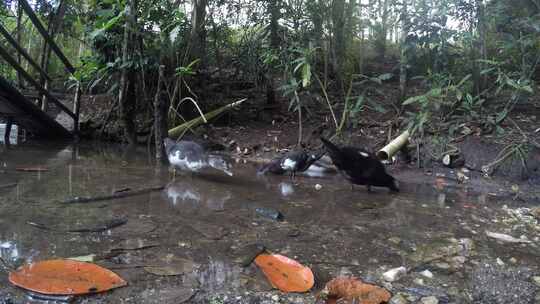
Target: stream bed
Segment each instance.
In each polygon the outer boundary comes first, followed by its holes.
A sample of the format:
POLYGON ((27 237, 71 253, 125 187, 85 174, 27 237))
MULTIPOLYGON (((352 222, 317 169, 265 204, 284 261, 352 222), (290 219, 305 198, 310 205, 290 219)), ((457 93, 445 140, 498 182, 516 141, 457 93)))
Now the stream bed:
MULTIPOLYGON (((128 282, 127 286, 104 293, 72 299, 72 303, 299 303, 316 303, 317 292, 327 281, 339 276, 353 276, 388 289, 394 295, 390 303, 490 303, 540 303, 540 227, 534 204, 461 185, 400 180, 401 192, 397 194, 378 188, 370 194, 361 186, 353 188, 337 174, 329 174, 318 178, 299 176, 293 181, 288 176, 256 176, 257 165, 239 161, 233 166, 234 177, 210 170, 195 174, 174 174, 165 166, 156 164, 145 150, 126 151, 119 146, 44 144, 21 145, 0 153, 0 256, 11 268, 41 260, 95 255, 96 263, 117 273, 128 282), (243 263, 260 246, 298 261, 315 272, 316 286, 312 292, 303 294, 286 294, 273 289, 256 265, 243 263), (82 203, 65 202, 77 197, 95 197, 162 185, 163 189, 128 197, 82 203), (389 281, 383 273, 404 266, 407 272, 389 281), (122 223, 109 229, 99 229, 119 219, 122 223), (513 236, 512 240, 498 238, 499 234, 513 236)), ((29 297, 27 293, 9 283, 6 268, 0 265, 0 303, 51 303, 29 297)))

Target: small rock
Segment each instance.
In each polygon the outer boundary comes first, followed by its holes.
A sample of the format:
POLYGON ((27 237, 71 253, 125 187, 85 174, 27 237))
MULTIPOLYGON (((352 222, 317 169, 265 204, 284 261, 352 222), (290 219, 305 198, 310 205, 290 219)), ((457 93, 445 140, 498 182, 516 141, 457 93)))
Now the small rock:
POLYGON ((424 304, 438 304, 439 302, 439 300, 434 296, 428 296, 430 297, 425 297, 421 298, 421 303, 424 304))
POLYGON ((389 304, 408 304, 409 302, 403 295, 399 294, 397 294, 390 299, 389 304))
POLYGON ((413 280, 414 283, 418 285, 425 285, 424 280, 420 278, 417 278, 413 280))
POLYGON ((402 266, 403 267, 400 267, 388 270, 387 272, 383 273, 383 278, 384 280, 389 282, 393 282, 398 280, 406 274, 407 272, 406 268, 402 266))
POLYGON ((540 207, 534 207, 536 208, 532 208, 530 212, 532 216, 536 218, 538 220, 540 220, 540 207))
POLYGON ((282 213, 276 209, 263 207, 257 207, 256 209, 255 207, 255 212, 261 216, 264 217, 277 221, 283 221, 284 218, 282 213))
POLYGON ((425 270, 419 273, 423 276, 427 278, 431 278, 430 279, 434 277, 433 273, 430 271, 426 269, 427 270, 425 270))
POLYGON ((388 241, 394 244, 399 245, 401 243, 401 239, 398 237, 392 237, 388 239, 388 241))
POLYGON ((536 286, 537 285, 539 288, 540 286, 540 276, 536 276, 532 277, 532 280, 536 286))
POLYGON ((259 254, 265 251, 265 246, 262 244, 258 243, 254 243, 252 244, 248 244, 240 248, 233 253, 237 257, 234 259, 235 263, 239 264, 243 267, 248 267, 259 254))
POLYGON ((509 262, 512 264, 517 264, 517 262, 518 262, 516 258, 512 257, 509 259, 509 262))
POLYGON ((279 302, 280 299, 278 295, 274 295, 271 297, 272 301, 277 302, 279 302))
POLYGON ((531 243, 531 241, 525 238, 518 238, 520 239, 505 234, 486 231, 486 235, 491 238, 495 239, 502 242, 509 243, 531 243))
POLYGON ((501 266, 505 265, 504 261, 503 261, 499 258, 497 258, 496 261, 497 264, 501 266))
POLYGON ((315 187, 316 190, 321 190, 322 189, 322 185, 318 184, 316 184, 315 187))

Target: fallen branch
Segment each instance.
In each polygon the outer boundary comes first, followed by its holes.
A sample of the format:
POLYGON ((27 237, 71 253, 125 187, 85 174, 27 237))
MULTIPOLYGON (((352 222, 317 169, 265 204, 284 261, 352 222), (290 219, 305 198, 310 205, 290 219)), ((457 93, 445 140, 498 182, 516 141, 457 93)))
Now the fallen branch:
POLYGON ((166 186, 156 186, 152 187, 120 192, 116 192, 112 194, 92 197, 76 197, 60 202, 65 204, 84 203, 95 202, 99 201, 116 199, 121 198, 145 194, 151 192, 163 190, 166 186))
POLYGON ((13 271, 15 269, 12 266, 1 257, 0 258, 0 263, 2 264, 3 268, 4 268, 9 271, 13 271))
POLYGON ((214 118, 228 110, 229 110, 243 103, 247 98, 240 100, 224 106, 205 114, 201 117, 196 118, 180 125, 168 131, 168 136, 172 138, 177 138, 181 136, 186 130, 197 126, 206 122, 214 118))
POLYGON ((35 222, 28 221, 27 224, 43 230, 59 232, 84 233, 93 232, 101 232, 109 230, 120 226, 126 224, 128 220, 124 218, 117 218, 109 221, 99 226, 88 228, 71 229, 65 230, 51 228, 43 224, 35 222))
POLYGON ((8 184, 0 185, 0 189, 10 188, 15 187, 19 184, 17 183, 12 183, 8 184))

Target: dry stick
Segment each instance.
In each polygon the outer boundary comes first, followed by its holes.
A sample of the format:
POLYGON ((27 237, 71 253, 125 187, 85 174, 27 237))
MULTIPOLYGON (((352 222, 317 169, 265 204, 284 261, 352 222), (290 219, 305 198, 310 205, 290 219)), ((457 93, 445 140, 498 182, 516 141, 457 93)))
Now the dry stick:
POLYGON ((119 218, 117 219, 113 219, 105 223, 100 226, 89 228, 83 228, 63 230, 59 229, 51 228, 43 224, 29 221, 25 223, 39 229, 50 231, 70 233, 81 233, 100 232, 107 231, 125 224, 129 221, 125 218, 119 218))
POLYGON ((333 119, 337 130, 339 127, 339 125, 331 104, 325 87, 319 77, 315 74, 314 76, 318 81, 321 87, 321 89, 324 95, 333 119))
POLYGON ((516 150, 516 148, 511 145, 508 145, 499 152, 497 158, 489 164, 482 166, 482 171, 487 174, 492 170, 493 170, 501 163, 513 154, 516 150), (503 153, 503 152, 509 150, 509 151, 504 154, 503 153))
POLYGON ((299 124, 298 137, 298 141, 297 146, 299 147, 301 146, 302 138, 302 107, 299 96, 298 95, 296 90, 295 89, 294 93, 298 108, 298 118, 299 124))
POLYGON ((0 189, 10 188, 15 187, 19 184, 17 183, 12 183, 8 184, 0 185, 0 189))
POLYGON ((60 202, 66 204, 81 203, 85 203, 116 199, 121 198, 145 194, 151 192, 163 190, 166 186, 153 186, 155 187, 144 188, 136 190, 131 191, 119 192, 109 195, 105 195, 92 197, 76 197, 60 202))
POLYGON ((3 266, 3 267, 9 271, 13 271, 15 269, 1 257, 0 258, 0 262, 3 266))

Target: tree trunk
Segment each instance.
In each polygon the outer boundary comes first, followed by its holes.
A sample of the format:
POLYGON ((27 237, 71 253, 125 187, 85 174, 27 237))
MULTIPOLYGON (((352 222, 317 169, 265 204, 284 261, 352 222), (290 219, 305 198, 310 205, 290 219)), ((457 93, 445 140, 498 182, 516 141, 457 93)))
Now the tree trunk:
MULTIPOLYGON (((270 24, 270 46, 273 53, 277 55, 279 52, 280 43, 279 30, 280 6, 279 0, 270 0, 269 4, 270 24)), ((276 104, 275 84, 275 80, 277 72, 274 63, 268 69, 267 84, 266 86, 267 104, 276 104)))
MULTIPOLYGON (((18 3, 17 6, 17 10, 16 31, 16 38, 17 44, 22 45, 22 14, 23 12, 22 7, 20 3, 18 3)), ((22 78, 20 72, 17 72, 17 81, 19 88, 23 88, 24 86, 22 78)), ((21 64, 21 56, 20 52, 17 52, 17 61, 20 66, 21 64)))
POLYGON ((310 14, 311 20, 313 24, 313 31, 311 36, 313 37, 313 45, 320 48, 323 44, 323 16, 321 10, 322 6, 320 1, 312 1, 308 4, 312 6, 310 6, 310 14))
MULTIPOLYGON (((479 52, 478 57, 480 59, 487 60, 486 41, 486 30, 485 9, 483 0, 476 0, 477 12, 477 29, 478 35, 476 48, 479 52)), ((481 94, 485 89, 487 84, 487 80, 486 75, 481 75, 480 71, 481 71, 485 68, 485 64, 479 63, 475 66, 478 70, 475 74, 479 75, 476 80, 475 87, 477 94, 481 94)))
POLYGON ((207 0, 192 0, 193 9, 192 13, 192 17, 191 42, 191 55, 190 57, 191 61, 196 59, 200 59, 200 66, 204 67, 206 64, 206 14, 207 0))
POLYGON ((399 87, 400 91, 399 98, 399 103, 402 103, 405 99, 407 92, 407 79, 408 57, 408 36, 410 25, 408 18, 407 0, 403 0, 401 11, 402 29, 401 35, 400 52, 400 72, 399 87))
POLYGON ((157 161, 164 162, 166 158, 163 140, 167 137, 168 129, 168 125, 167 116, 168 106, 166 100, 166 94, 163 89, 165 78, 164 73, 165 69, 165 65, 160 65, 159 70, 157 89, 156 94, 154 100, 154 126, 155 136, 156 158, 157 161))
POLYGON ((121 73, 119 99, 120 116, 124 129, 124 134, 129 145, 135 145, 136 143, 135 111, 136 105, 135 74, 132 68, 128 67, 134 56, 134 44, 137 40, 135 39, 136 23, 137 0, 127 0, 125 11, 126 18, 122 49, 122 57, 123 67, 121 73))
POLYGON ((345 0, 334 0, 332 4, 332 21, 333 25, 334 45, 334 56, 333 61, 335 77, 339 94, 344 97, 344 89, 343 77, 344 69, 346 47, 344 29, 345 25, 345 0))
POLYGON ((386 53, 386 44, 388 32, 388 17, 389 13, 388 4, 389 0, 384 0, 382 7, 381 27, 381 31, 379 39, 380 39, 380 50, 379 59, 383 61, 385 57, 386 53))
POLYGON ((347 16, 345 28, 346 33, 345 38, 346 41, 349 42, 353 39, 355 32, 354 33, 355 27, 355 22, 356 10, 358 6, 357 1, 358 0, 350 0, 348 5, 347 12, 347 16))

